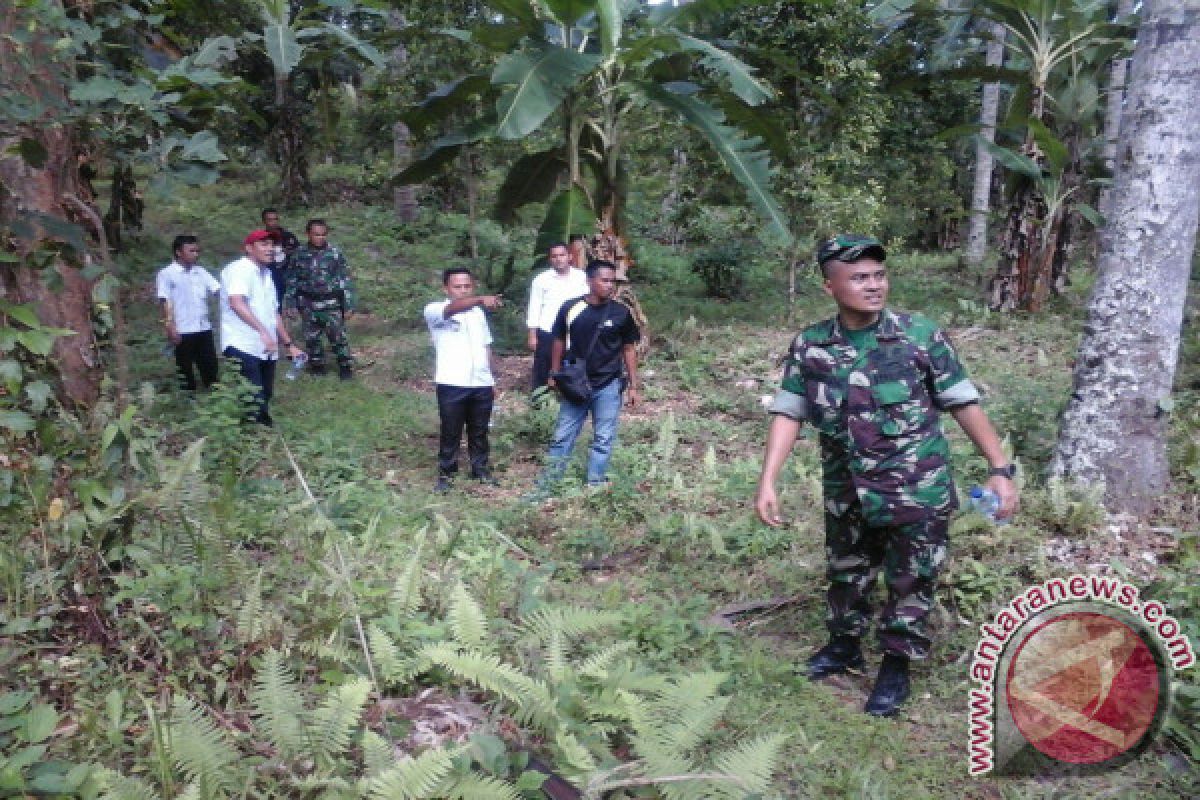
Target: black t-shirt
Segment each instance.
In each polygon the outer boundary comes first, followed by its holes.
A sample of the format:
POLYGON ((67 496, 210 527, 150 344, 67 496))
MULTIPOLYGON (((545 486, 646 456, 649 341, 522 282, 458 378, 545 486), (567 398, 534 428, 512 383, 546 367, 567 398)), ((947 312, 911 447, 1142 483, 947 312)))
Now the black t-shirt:
POLYGON ((626 344, 633 344, 640 340, 640 333, 628 308, 619 302, 612 301, 600 306, 589 305, 582 297, 565 302, 560 309, 553 328, 554 337, 569 341, 566 357, 578 359, 587 353, 586 370, 593 389, 600 390, 622 374, 622 350, 626 344), (601 332, 596 336, 596 328, 602 324, 601 332), (594 335, 596 343, 588 353, 594 335))

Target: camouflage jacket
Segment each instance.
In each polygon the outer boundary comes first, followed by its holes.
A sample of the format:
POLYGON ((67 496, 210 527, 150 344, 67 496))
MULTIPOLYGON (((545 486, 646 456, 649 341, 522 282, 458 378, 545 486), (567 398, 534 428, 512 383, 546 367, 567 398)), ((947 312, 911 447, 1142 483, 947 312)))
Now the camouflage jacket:
POLYGON ((935 323, 920 315, 883 311, 872 342, 860 352, 848 339, 836 317, 809 327, 793 340, 781 388, 769 411, 812 423, 819 433, 826 510, 839 517, 858 502, 868 524, 903 524, 958 508, 949 465, 949 447, 942 431, 938 412, 975 402, 980 398, 948 339, 935 323))
POLYGON ((346 260, 339 248, 329 245, 318 251, 306 244, 295 249, 290 259, 287 290, 284 305, 288 307, 337 307, 339 297, 344 293, 346 311, 353 308, 353 291, 346 260))

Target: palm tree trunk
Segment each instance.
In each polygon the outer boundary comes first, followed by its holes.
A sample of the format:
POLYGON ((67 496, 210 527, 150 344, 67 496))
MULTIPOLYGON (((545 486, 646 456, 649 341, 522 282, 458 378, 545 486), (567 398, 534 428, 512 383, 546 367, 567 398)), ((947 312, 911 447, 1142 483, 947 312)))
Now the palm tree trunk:
POLYGON ((1127 108, 1123 123, 1113 193, 1113 211, 1101 244, 1097 280, 1089 305, 1088 318, 1075 369, 1074 384, 1051 467, 1053 474, 1075 483, 1103 488, 1110 510, 1142 514, 1151 510, 1157 498, 1167 491, 1169 481, 1166 442, 1169 418, 1166 412, 1178 361, 1181 327, 1200 213, 1200 76, 1200 0, 1150 0, 1145 4, 1132 65, 1127 108))
MULTIPOLYGON (((974 183, 971 205, 966 260, 969 265, 979 265, 983 261, 987 246, 987 232, 994 162, 991 152, 981 140, 976 146, 974 183)), ((980 116, 980 138, 989 142, 995 142, 995 128, 998 115, 1000 87, 999 82, 990 82, 983 85, 980 116)), ((1000 67, 1003 62, 1006 29, 1001 23, 992 23, 986 49, 985 62, 988 67, 1000 67)))
MULTIPOLYGON (((1125 97, 1125 83, 1129 62, 1129 58, 1115 58, 1111 64, 1104 125, 1104 140, 1103 157, 1106 173, 1111 176, 1115 171, 1117 148, 1125 97)), ((1109 215, 1112 198, 1112 188, 1102 190, 1098 206, 1100 213, 1105 216, 1109 215)), ((1128 18, 1133 12, 1135 0, 1119 0, 1117 11, 1118 20, 1128 18)))

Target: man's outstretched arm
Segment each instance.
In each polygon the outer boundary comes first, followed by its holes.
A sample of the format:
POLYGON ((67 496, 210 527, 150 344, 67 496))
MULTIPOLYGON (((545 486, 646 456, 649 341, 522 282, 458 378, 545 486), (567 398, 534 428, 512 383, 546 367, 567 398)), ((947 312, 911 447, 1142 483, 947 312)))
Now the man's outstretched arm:
MULTIPOLYGON (((1004 467, 1009 461, 1003 451, 999 437, 986 414, 978 403, 971 403, 948 411, 988 463, 990 468, 1004 467)), ((1002 476, 993 475, 988 478, 986 487, 996 493, 1000 500, 1000 508, 996 516, 1002 518, 1008 518, 1016 511, 1019 501, 1017 488, 1013 480, 1002 476)))

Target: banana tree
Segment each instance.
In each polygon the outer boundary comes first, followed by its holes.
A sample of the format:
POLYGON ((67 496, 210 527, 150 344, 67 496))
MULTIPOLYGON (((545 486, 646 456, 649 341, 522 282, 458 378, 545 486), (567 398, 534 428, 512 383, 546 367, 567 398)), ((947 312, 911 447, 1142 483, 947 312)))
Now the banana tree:
POLYGON ((286 205, 309 202, 311 192, 307 156, 309 142, 292 85, 294 74, 305 63, 317 64, 329 58, 334 51, 347 53, 378 68, 384 64, 382 56, 372 45, 356 37, 345 27, 330 21, 330 15, 335 12, 345 17, 356 11, 352 3, 327 0, 294 4, 286 0, 258 0, 263 26, 261 32, 247 34, 244 38, 261 46, 272 64, 275 122, 270 136, 282 168, 279 189, 281 202, 286 205))
POLYGON ((1049 295, 1066 254, 1063 225, 1075 203, 1080 185, 1079 126, 1071 124, 1070 104, 1094 114, 1095 102, 1079 95, 1068 105, 1049 91, 1054 80, 1067 91, 1078 92, 1083 84, 1096 85, 1090 70, 1098 70, 1112 50, 1126 46, 1108 20, 1106 4, 1081 0, 982 0, 973 10, 1006 28, 1005 46, 1024 67, 1026 83, 1017 94, 1026 98, 1023 141, 1017 153, 983 142, 1014 175, 1016 183, 1002 236, 1000 259, 988 288, 988 304, 994 310, 1039 310, 1049 295), (1048 96, 1054 113, 1047 110, 1048 96))
MULTIPOLYGON (((459 149, 476 141, 523 141, 557 123, 551 146, 519 158, 511 167, 500 191, 494 215, 502 222, 511 222, 518 208, 532 202, 549 201, 536 246, 541 253, 549 242, 577 234, 589 235, 597 253, 616 262, 623 278, 630 263, 622 235, 624 153, 634 135, 630 123, 638 110, 680 120, 703 137, 763 216, 765 227, 785 242, 791 238, 785 216, 770 190, 771 164, 758 139, 747 135, 728 122, 723 111, 703 100, 704 87, 686 79, 701 69, 748 110, 770 98, 773 92, 732 52, 681 29, 682 15, 698 13, 696 7, 648 9, 634 0, 490 0, 495 16, 470 30, 441 31, 492 55, 492 72, 469 75, 434 92, 405 118, 419 136, 471 104, 481 102, 485 112, 464 126, 435 140, 421 158, 395 178, 400 185, 422 181, 453 159, 459 149)), ((716 4, 730 8, 738 2, 716 4)))

